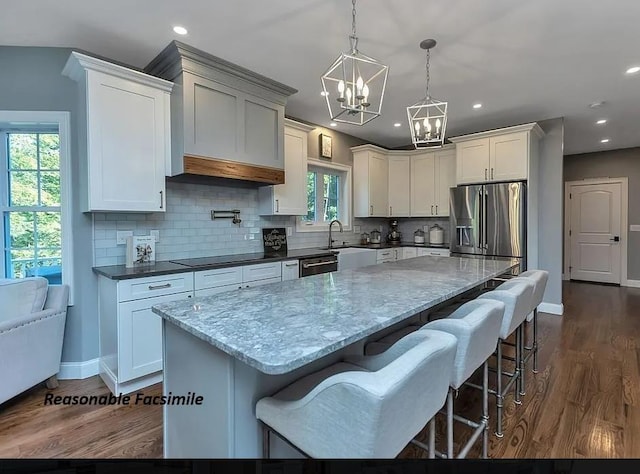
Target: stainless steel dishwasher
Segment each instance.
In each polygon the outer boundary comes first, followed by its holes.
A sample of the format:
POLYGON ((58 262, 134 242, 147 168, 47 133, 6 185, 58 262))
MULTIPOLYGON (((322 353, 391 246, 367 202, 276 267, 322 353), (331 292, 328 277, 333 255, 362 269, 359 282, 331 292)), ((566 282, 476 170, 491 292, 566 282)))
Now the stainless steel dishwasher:
POLYGON ((324 256, 304 258, 299 260, 299 277, 305 277, 318 274, 337 271, 338 267, 338 262, 337 255, 324 255, 324 256))

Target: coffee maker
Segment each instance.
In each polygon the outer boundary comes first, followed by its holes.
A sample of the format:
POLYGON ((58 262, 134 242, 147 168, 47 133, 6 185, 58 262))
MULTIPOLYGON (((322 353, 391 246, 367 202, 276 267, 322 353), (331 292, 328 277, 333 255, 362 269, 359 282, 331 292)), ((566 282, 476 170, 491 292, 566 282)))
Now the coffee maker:
POLYGON ((398 229, 398 221, 394 219, 395 220, 391 220, 389 224, 390 228, 389 232, 387 236, 387 243, 394 245, 400 245, 402 240, 402 236, 400 231, 398 229))

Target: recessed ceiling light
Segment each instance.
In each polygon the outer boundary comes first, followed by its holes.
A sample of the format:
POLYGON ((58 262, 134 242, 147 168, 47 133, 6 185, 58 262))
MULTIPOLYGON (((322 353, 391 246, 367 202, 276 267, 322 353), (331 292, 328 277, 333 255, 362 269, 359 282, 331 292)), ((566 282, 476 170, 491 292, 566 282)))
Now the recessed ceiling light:
POLYGON ((640 66, 635 66, 628 69, 627 68, 626 74, 634 74, 640 72, 640 66))
POLYGON ((605 103, 604 101, 597 101, 589 104, 589 108, 595 109, 596 108, 602 107, 605 103))
POLYGON ((601 120, 597 120, 596 124, 601 125, 608 123, 606 119, 599 119, 601 120))
POLYGON ((394 127, 400 127, 402 124, 400 122, 396 122, 395 124, 394 122, 394 127))
POLYGON ((181 26, 175 26, 174 25, 173 30, 176 34, 182 35, 186 35, 188 31, 187 30, 187 29, 181 26))
POLYGON ((603 143, 607 143, 611 140, 608 138, 603 138, 605 139, 601 139, 600 142, 603 143))
POLYGON ((475 103, 477 104, 473 104, 473 108, 475 109, 479 109, 482 108, 482 104, 480 103, 475 103))
POLYGON ((329 92, 323 91, 322 92, 321 90, 320 95, 324 97, 329 95, 329 92))
POLYGON ((337 123, 335 122, 331 122, 330 125, 332 127, 336 127, 337 125, 337 123))

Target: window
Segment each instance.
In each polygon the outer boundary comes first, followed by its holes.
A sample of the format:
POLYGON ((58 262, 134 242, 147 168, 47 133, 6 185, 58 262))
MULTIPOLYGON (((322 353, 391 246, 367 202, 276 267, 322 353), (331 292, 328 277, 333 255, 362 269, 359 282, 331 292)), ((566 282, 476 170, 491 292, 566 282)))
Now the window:
POLYGON ((70 205, 67 195, 66 177, 68 173, 68 151, 65 132, 68 128, 68 113, 34 112, 35 116, 44 115, 51 120, 22 121, 30 116, 28 112, 0 112, 0 200, 2 249, 0 260, 3 275, 7 278, 22 278, 32 276, 44 276, 52 284, 70 283, 71 266, 70 261, 70 218, 64 207, 70 205), (56 116, 64 124, 55 123, 56 116))
POLYGON ((335 219, 340 220, 346 229, 350 229, 351 168, 347 166, 313 160, 309 160, 307 176, 307 215, 300 217, 297 221, 297 231, 326 231, 330 222, 335 219))

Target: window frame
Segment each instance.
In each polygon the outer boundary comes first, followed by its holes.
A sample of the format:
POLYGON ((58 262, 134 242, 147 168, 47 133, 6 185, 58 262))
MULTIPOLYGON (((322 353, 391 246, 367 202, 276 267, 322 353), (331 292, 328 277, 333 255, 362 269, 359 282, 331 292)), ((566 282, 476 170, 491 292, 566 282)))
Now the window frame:
MULTIPOLYGON (((0 110, 0 134, 3 140, 0 149, 0 187, 3 191, 0 195, 0 215, 8 211, 14 211, 16 207, 26 211, 30 210, 47 211, 47 206, 9 206, 8 187, 8 156, 6 148, 6 134, 12 132, 31 132, 35 133, 42 129, 50 131, 56 128, 59 136, 60 170, 60 207, 62 255, 62 283, 70 286, 69 305, 73 305, 74 272, 72 211, 73 207, 71 187, 70 124, 70 113, 66 111, 8 111, 0 110)), ((0 237, 3 243, 3 250, 0 254, 0 265, 4 275, 5 263, 4 245, 5 239, 4 224, 0 228, 0 237)))
MULTIPOLYGON (((340 176, 339 203, 339 209, 340 221, 343 225, 343 230, 350 231, 352 228, 352 167, 350 166, 337 163, 331 163, 310 158, 307 161, 307 171, 313 171, 313 169, 326 170, 328 174, 336 174, 340 176)), ((329 222, 310 222, 301 220, 303 216, 296 216, 296 232, 327 232, 329 229, 329 222)), ((317 202, 318 198, 316 192, 316 208, 318 208, 317 202)), ((305 187, 305 203, 306 201, 306 189, 305 187)))

